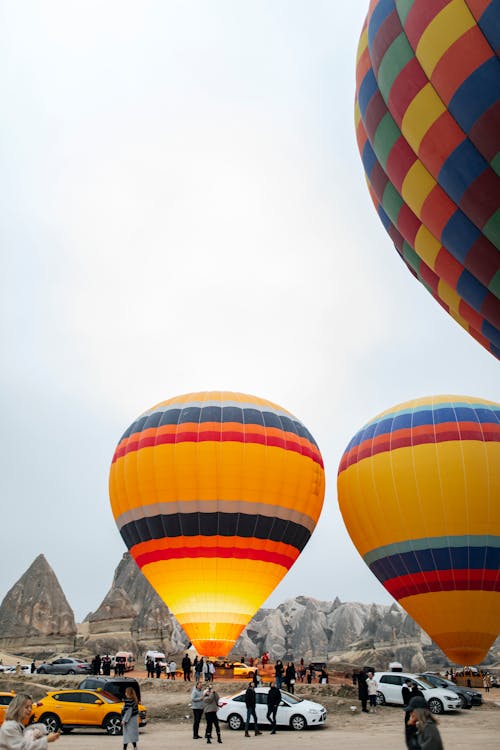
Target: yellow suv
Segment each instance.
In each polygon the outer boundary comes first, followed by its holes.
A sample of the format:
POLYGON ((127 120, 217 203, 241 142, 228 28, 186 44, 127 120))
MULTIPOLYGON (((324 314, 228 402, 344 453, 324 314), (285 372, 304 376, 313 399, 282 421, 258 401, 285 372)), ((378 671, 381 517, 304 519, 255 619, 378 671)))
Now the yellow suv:
POLYGON ((15 691, 9 692, 5 692, 1 691, 0 694, 0 725, 3 723, 5 716, 6 711, 10 703, 15 695, 15 691))
MULTIPOLYGON (((46 725, 49 732, 54 732, 61 729, 65 734, 75 728, 92 727, 101 727, 110 735, 117 735, 122 733, 121 716, 124 703, 113 695, 103 691, 81 690, 64 690, 49 692, 44 698, 33 704, 33 711, 30 722, 40 722, 46 725)), ((139 703, 139 726, 145 726, 147 722, 147 713, 145 707, 139 703)))

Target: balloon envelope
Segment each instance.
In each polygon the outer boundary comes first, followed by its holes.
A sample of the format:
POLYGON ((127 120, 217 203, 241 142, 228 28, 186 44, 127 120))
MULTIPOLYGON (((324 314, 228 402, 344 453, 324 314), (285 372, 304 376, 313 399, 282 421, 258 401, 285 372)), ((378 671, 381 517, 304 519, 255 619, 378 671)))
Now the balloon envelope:
POLYGON ((205 392, 184 395, 162 402, 135 420, 120 440, 111 465, 109 485, 112 510, 121 535, 142 572, 175 615, 199 653, 209 656, 226 656, 243 629, 295 561, 309 539, 320 514, 324 495, 324 474, 321 453, 309 432, 293 415, 271 402, 244 394, 225 392, 205 392))
POLYGON ((490 352, 500 358, 500 60, 495 52, 500 46, 500 4, 496 1, 430 0, 372 0, 363 29, 357 54, 355 119, 357 138, 370 193, 380 218, 406 265, 442 306, 461 325, 490 352))
POLYGON ((343 455, 338 471, 338 495, 340 507, 348 532, 367 565, 391 594, 454 662, 463 665, 480 664, 500 630, 500 404, 463 396, 440 396, 419 399, 393 407, 372 420, 354 436, 343 455))

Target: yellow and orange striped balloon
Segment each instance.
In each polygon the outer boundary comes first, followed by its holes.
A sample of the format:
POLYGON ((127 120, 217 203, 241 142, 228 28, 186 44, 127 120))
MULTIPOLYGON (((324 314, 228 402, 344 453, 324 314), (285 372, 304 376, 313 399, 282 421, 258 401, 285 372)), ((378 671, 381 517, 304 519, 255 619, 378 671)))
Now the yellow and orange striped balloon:
POLYGON ((324 474, 321 454, 311 434, 293 415, 269 401, 249 395, 227 392, 203 392, 184 395, 160 403, 136 419, 119 441, 111 464, 109 487, 112 510, 121 535, 140 569, 180 622, 198 652, 207 656, 226 656, 248 622, 291 567, 310 538, 320 514, 324 496, 324 474))

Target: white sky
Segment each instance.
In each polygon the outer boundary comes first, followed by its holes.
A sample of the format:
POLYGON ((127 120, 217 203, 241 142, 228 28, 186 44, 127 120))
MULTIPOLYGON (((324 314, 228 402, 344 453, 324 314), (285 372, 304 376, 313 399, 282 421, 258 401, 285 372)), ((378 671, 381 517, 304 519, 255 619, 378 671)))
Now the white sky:
POLYGON ((2 401, 0 600, 40 552, 48 558, 79 620, 102 602, 124 548, 110 511, 107 490, 109 463, 121 433, 139 413, 162 399, 194 390, 229 389, 269 398, 297 415, 317 438, 326 465, 327 490, 323 514, 308 547, 267 603, 273 607, 291 595, 307 594, 318 598, 390 602, 390 597, 367 569, 350 542, 337 509, 336 472, 344 447, 359 427, 384 408, 416 396, 443 393, 465 394, 500 400, 498 363, 447 316, 401 262, 371 206, 355 141, 353 114, 355 53, 368 0, 226 1, 97 2, 68 0, 0 2, 0 191, 2 401))

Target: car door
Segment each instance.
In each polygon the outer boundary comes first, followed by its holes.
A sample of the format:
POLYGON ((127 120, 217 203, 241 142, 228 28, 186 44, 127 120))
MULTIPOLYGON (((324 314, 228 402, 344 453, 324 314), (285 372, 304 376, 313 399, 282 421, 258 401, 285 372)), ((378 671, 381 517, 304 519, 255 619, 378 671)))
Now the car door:
POLYGON ((256 691, 256 710, 257 720, 259 724, 264 724, 268 722, 266 718, 267 710, 267 692, 262 692, 256 691))
POLYGON ((401 675, 394 673, 381 675, 379 682, 379 688, 383 694, 387 703, 392 703, 401 705, 403 704, 402 691, 402 686, 404 679, 401 675))
POLYGON ((63 725, 80 724, 79 699, 79 694, 71 692, 67 692, 65 693, 55 694, 53 697, 57 704, 56 712, 60 720, 63 725))
POLYGON ((52 662, 50 666, 50 673, 55 674, 64 674, 67 660, 60 658, 62 659, 57 659, 52 662))

